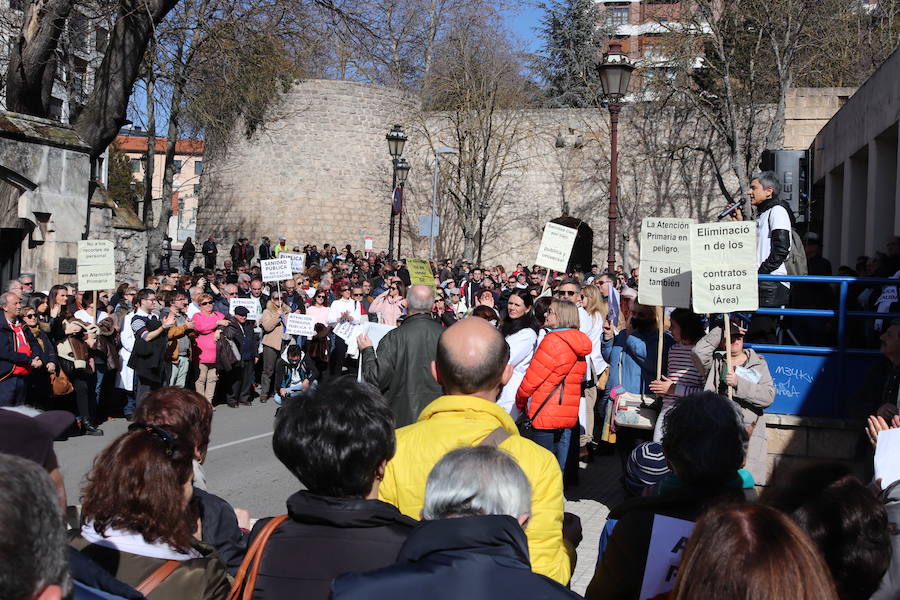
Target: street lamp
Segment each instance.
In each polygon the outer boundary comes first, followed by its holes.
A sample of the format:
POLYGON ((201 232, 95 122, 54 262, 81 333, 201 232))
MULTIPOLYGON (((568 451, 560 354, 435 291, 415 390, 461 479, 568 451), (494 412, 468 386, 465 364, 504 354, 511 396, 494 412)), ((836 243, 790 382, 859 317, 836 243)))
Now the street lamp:
MULTIPOLYGON (((389 259, 393 258, 394 227, 396 212, 394 208, 394 201, 397 193, 398 181, 398 167, 407 137, 403 131, 401 125, 395 124, 391 130, 387 133, 386 138, 393 166, 392 187, 388 257, 389 259)), ((403 174, 404 182, 409 169, 407 162, 406 170, 403 174)))
POLYGON ((403 200, 404 188, 410 168, 410 165, 405 158, 400 158, 396 163, 395 169, 396 175, 396 185, 399 196, 399 200, 397 210, 398 215, 397 238, 397 256, 399 259, 402 255, 401 245, 402 247, 402 230, 403 200))
POLYGON ((434 259, 435 249, 435 228, 436 208, 439 180, 439 156, 446 154, 459 154, 458 150, 446 146, 442 146, 434 151, 433 188, 431 212, 431 219, 429 229, 429 259, 434 259))
POLYGON ((610 131, 611 148, 610 153, 610 195, 608 215, 608 250, 607 263, 609 272, 615 271, 615 253, 616 229, 618 213, 617 198, 617 134, 619 113, 621 108, 620 103, 627 93, 631 75, 635 67, 629 60, 618 40, 614 39, 610 41, 608 50, 598 68, 603 94, 607 101, 611 124, 610 131))

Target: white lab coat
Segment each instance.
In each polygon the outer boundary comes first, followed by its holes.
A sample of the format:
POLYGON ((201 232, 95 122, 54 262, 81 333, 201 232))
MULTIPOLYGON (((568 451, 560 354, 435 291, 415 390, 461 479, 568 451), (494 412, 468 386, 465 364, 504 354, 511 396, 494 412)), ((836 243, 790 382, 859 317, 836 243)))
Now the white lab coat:
POLYGON ((516 393, 525 375, 538 343, 537 333, 532 328, 525 328, 505 338, 510 348, 510 355, 509 364, 514 367, 513 374, 507 384, 503 386, 497 404, 509 413, 514 420, 522 413, 515 405, 516 393))

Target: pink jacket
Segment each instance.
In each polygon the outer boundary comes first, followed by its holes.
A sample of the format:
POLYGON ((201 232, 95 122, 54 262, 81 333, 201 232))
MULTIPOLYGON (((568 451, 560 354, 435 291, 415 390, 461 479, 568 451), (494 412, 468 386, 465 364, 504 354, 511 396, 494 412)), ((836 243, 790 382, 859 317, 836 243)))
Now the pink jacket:
POLYGON ((384 323, 388 325, 397 325, 397 320, 404 314, 403 297, 397 297, 394 299, 385 295, 381 295, 373 301, 368 310, 369 313, 379 313, 384 323))
POLYGON ((216 363, 216 348, 215 331, 217 327, 217 321, 224 319, 224 314, 217 312, 207 315, 201 312, 194 315, 192 319, 195 325, 195 330, 197 334, 196 343, 200 351, 199 358, 199 363, 216 363))

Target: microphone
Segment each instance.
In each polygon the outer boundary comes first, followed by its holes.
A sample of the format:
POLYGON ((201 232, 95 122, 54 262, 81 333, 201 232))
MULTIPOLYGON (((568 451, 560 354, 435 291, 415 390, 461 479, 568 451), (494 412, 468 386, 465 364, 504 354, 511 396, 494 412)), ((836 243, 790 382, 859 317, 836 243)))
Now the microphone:
POLYGON ((746 198, 742 197, 738 202, 723 211, 718 215, 717 220, 720 221, 727 217, 731 214, 736 210, 743 207, 746 203, 746 198))

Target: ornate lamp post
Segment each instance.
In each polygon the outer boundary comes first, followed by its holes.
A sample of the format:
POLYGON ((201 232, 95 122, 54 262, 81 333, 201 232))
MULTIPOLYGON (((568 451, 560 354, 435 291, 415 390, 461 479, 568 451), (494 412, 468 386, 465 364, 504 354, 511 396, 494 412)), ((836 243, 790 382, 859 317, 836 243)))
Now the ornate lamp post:
MULTIPOLYGON (((390 224, 388 254, 389 259, 393 259, 394 231, 395 217, 398 211, 395 211, 394 202, 395 197, 398 191, 398 167, 407 137, 403 131, 401 125, 395 124, 391 130, 386 134, 386 139, 388 143, 389 153, 392 159, 393 172, 392 181, 392 196, 390 218, 390 224)), ((403 175, 404 181, 408 170, 408 163, 405 171, 403 175)))
POLYGON ((397 257, 401 258, 402 234, 402 223, 403 201, 403 195, 405 183, 410 169, 410 165, 405 158, 400 158, 396 163, 395 167, 396 183, 396 188, 399 195, 398 217, 397 238, 397 257))
POLYGON ((609 44, 608 50, 598 68, 602 87, 603 95, 607 102, 611 120, 610 135, 611 146, 610 155, 610 195, 608 215, 608 251, 607 262, 609 271, 615 271, 615 252, 617 220, 618 216, 617 195, 617 176, 618 158, 617 151, 618 119, 621 107, 620 103, 627 93, 631 75, 635 67, 629 60, 618 40, 612 39, 609 44))

